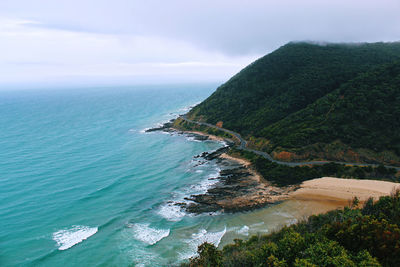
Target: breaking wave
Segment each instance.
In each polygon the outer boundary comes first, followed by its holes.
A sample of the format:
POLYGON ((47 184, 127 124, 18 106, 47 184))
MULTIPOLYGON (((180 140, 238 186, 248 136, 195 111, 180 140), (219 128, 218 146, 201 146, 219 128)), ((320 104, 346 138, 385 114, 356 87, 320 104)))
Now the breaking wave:
POLYGON ((208 231, 204 229, 199 229, 201 230, 197 233, 192 233, 192 238, 187 240, 183 241, 188 244, 188 249, 180 254, 180 259, 182 260, 190 258, 197 255, 197 250, 198 246, 205 242, 211 243, 212 244, 216 246, 218 246, 221 241, 222 238, 225 234, 227 230, 225 226, 224 230, 217 232, 208 232, 208 231))
POLYGON ((129 226, 133 228, 134 235, 135 239, 136 239, 150 245, 154 245, 155 244, 162 239, 170 235, 170 229, 160 229, 152 228, 147 224, 136 223, 136 224, 129 226))
POLYGON ((88 238, 93 235, 98 231, 98 227, 78 226, 74 226, 70 229, 66 230, 60 230, 54 233, 53 234, 53 240, 56 241, 58 246, 59 246, 58 250, 66 250, 88 238))

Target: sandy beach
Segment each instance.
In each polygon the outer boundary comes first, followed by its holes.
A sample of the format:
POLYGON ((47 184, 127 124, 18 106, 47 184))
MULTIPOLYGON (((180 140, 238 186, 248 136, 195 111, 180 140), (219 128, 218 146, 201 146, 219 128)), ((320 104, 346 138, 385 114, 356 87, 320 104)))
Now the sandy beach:
POLYGON ((374 180, 368 180, 346 179, 330 177, 325 177, 317 179, 309 180, 302 183, 299 189, 290 194, 290 199, 306 201, 318 201, 336 203, 340 206, 344 204, 348 204, 355 196, 362 202, 366 201, 370 196, 376 200, 380 197, 386 195, 390 195, 395 190, 400 188, 400 184, 398 183, 374 180))
MULTIPOLYGON (((264 204, 278 203, 284 201, 284 205, 297 207, 299 212, 298 216, 302 217, 326 212, 333 209, 342 208, 349 205, 354 197, 358 198, 361 204, 371 197, 376 200, 382 196, 389 195, 397 189, 400 189, 400 183, 372 180, 347 179, 331 177, 325 177, 306 181, 300 185, 291 186, 283 188, 273 186, 251 167, 251 163, 247 160, 242 158, 234 157, 226 153, 221 153, 218 157, 223 160, 231 161, 245 167, 250 175, 240 182, 242 184, 252 184, 251 189, 245 195, 241 196, 229 197, 225 199, 221 199, 217 202, 229 210, 246 210, 252 205, 260 207, 264 204)), ((223 141, 226 139, 220 137, 197 131, 183 131, 186 133, 207 136, 210 140, 223 141)))

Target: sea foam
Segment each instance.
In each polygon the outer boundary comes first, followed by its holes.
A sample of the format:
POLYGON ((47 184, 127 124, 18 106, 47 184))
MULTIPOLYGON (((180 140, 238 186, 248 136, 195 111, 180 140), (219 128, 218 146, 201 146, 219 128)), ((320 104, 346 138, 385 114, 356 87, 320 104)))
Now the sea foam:
POLYGON ((205 242, 210 243, 216 246, 218 246, 226 232, 226 228, 225 226, 224 230, 217 232, 209 232, 205 229, 200 229, 198 233, 194 233, 193 232, 192 237, 193 238, 183 241, 189 245, 189 246, 188 250, 184 251, 185 252, 180 253, 179 252, 181 261, 182 260, 190 258, 197 255, 197 247, 205 242))
POLYGON ((248 236, 249 234, 249 227, 246 225, 245 225, 237 231, 237 233, 243 235, 248 236))
MULTIPOLYGON (((198 183, 187 187, 177 194, 179 195, 172 200, 167 202, 160 206, 159 210, 157 212, 158 214, 169 221, 179 221, 186 215, 191 215, 186 213, 185 213, 178 203, 184 203, 188 204, 192 201, 187 200, 187 198, 194 194, 202 194, 206 193, 208 189, 212 188, 215 184, 219 182, 217 178, 221 169, 217 167, 215 172, 209 175, 198 183)), ((214 213, 215 216, 220 213, 214 213)))
POLYGON ((98 230, 98 228, 96 227, 81 226, 77 225, 78 226, 74 226, 70 229, 66 230, 60 230, 54 233, 53 234, 53 240, 56 241, 58 246, 59 246, 58 250, 64 250, 68 249, 95 234, 98 230))
POLYGON ((133 224, 131 227, 133 228, 135 240, 136 239, 150 245, 154 245, 155 244, 162 239, 170 235, 170 229, 158 229, 149 227, 149 224, 145 224, 137 223, 138 224, 133 224))
POLYGON ((177 202, 169 202, 171 203, 166 203, 162 205, 158 211, 158 214, 169 221, 173 221, 176 222, 181 220, 186 214, 182 209, 180 206, 176 205, 177 202))
POLYGON ((207 230, 203 229, 202 229, 197 233, 193 233, 192 236, 193 240, 189 243, 195 244, 196 246, 196 248, 201 244, 205 242, 211 243, 212 244, 216 246, 218 246, 223 236, 224 236, 226 232, 226 228, 225 226, 224 230, 217 232, 208 232, 207 230))
POLYGON ((208 175, 206 179, 204 179, 198 183, 191 186, 190 187, 190 192, 187 193, 194 194, 203 194, 205 193, 216 184, 220 181, 216 178, 218 178, 220 170, 221 169, 217 168, 216 172, 209 175, 208 175))

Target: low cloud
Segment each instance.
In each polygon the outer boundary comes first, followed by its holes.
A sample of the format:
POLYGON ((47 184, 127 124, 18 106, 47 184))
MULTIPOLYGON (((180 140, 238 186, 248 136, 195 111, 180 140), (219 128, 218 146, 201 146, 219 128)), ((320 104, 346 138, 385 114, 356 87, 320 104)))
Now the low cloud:
POLYGON ((172 81, 221 81, 232 75, 254 59, 248 56, 231 58, 221 53, 203 51, 188 43, 182 41, 160 37, 123 34, 110 34, 91 32, 76 31, 39 27, 40 23, 36 21, 3 19, 0 23, 0 51, 6 51, 6 53, 0 53, 0 68, 2 72, 0 79, 0 83, 6 84, 16 82, 39 82, 45 80, 53 80, 70 78, 84 80, 96 80, 100 75, 103 79, 121 77, 127 82, 150 81, 158 77, 172 81))
POLYGON ((1 71, 0 82, 11 81, 17 79, 44 79, 48 77, 82 75, 96 76, 113 75, 139 75, 154 76, 183 75, 192 79, 224 80, 258 57, 267 53, 290 41, 355 42, 395 41, 400 40, 400 0, 338 0, 334 1, 322 0, 273 0, 269 1, 261 0, 243 1, 239 0, 199 1, 173 0, 168 1, 156 0, 141 1, 121 0, 85 0, 52 1, 48 0, 2 0, 0 4, 0 66, 1 71))

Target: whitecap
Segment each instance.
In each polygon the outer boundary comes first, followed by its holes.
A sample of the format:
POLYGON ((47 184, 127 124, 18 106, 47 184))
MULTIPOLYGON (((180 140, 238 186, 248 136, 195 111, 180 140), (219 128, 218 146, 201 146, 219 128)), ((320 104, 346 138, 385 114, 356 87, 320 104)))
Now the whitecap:
POLYGON ((204 142, 200 140, 199 140, 192 136, 186 136, 186 138, 188 141, 195 142, 204 142))
POLYGON ((143 133, 148 133, 146 131, 152 128, 145 128, 141 130, 138 132, 143 133))
MULTIPOLYGON (((205 193, 216 184, 219 182, 219 179, 217 179, 219 176, 220 168, 217 167, 216 170, 217 171, 213 173, 208 175, 207 178, 202 180, 198 183, 190 186, 188 192, 189 190, 190 195, 195 194, 203 194, 205 193)), ((203 172, 203 170, 196 170, 196 172, 200 171, 203 172)))
POLYGON ((207 230, 203 229, 202 229, 197 233, 193 233, 192 236, 193 240, 191 243, 195 244, 197 249, 197 246, 205 242, 211 243, 212 244, 216 246, 218 246, 223 236, 224 236, 226 232, 226 228, 225 226, 224 230, 217 232, 207 232, 207 230))
MULTIPOLYGON (((165 123, 169 122, 167 121, 163 123, 159 123, 153 124, 153 126, 152 127, 148 127, 143 129, 138 132, 143 133, 149 134, 147 133, 153 133, 153 131, 149 132, 146 132, 151 129, 163 127, 165 123)), ((162 130, 161 132, 163 132, 162 130)))
POLYGON ((170 229, 158 229, 149 227, 149 224, 142 224, 138 223, 132 225, 133 230, 135 239, 141 241, 150 245, 154 245, 155 244, 162 239, 170 235, 170 229))
POLYGON ((186 216, 185 215, 185 212, 183 212, 180 206, 176 205, 175 201, 170 203, 167 203, 161 206, 159 210, 158 209, 158 214, 169 221, 180 221, 182 217, 186 216))
POLYGON ((78 226, 74 226, 70 229, 66 230, 60 230, 54 233, 53 234, 53 240, 56 241, 58 246, 59 246, 58 250, 64 250, 68 249, 95 234, 98 230, 98 228, 96 227, 81 226, 77 225, 78 226))
POLYGON ((189 245, 189 249, 183 252, 179 253, 180 255, 180 259, 182 260, 187 259, 193 257, 197 255, 197 247, 205 242, 210 243, 218 247, 218 246, 226 232, 226 228, 225 226, 224 230, 217 232, 208 232, 208 231, 204 229, 199 229, 201 230, 197 233, 193 233, 191 237, 193 238, 183 241, 189 245))
POLYGON ((203 194, 205 193, 216 184, 220 181, 217 179, 218 175, 211 175, 206 179, 202 180, 200 183, 190 186, 191 195, 192 194, 203 194))
POLYGON ((217 167, 214 173, 213 173, 208 176, 209 180, 211 178, 215 178, 219 177, 219 176, 221 169, 218 167, 217 167))
POLYGON ((165 135, 175 136, 176 134, 173 132, 163 131, 159 132, 157 132, 165 135))
MULTIPOLYGON (((145 131, 154 128, 158 128, 163 126, 167 123, 171 121, 171 119, 175 119, 179 117, 181 113, 186 113, 195 106, 201 102, 188 106, 186 106, 184 107, 171 112, 165 113, 167 114, 161 115, 167 120, 153 124, 153 127, 147 128, 144 129, 139 132, 142 133, 150 133, 145 131)), ((201 141, 195 140, 192 141, 200 142, 201 141)), ((161 131, 161 133, 167 133, 162 131, 161 131)))
POLYGON ((192 108, 201 103, 202 102, 198 102, 193 104, 192 105, 186 106, 177 110, 178 113, 182 113, 182 112, 186 113, 192 109, 192 108))
POLYGON ((243 235, 248 236, 249 234, 249 227, 246 225, 245 225, 237 231, 237 233, 243 235))
MULTIPOLYGON (((219 177, 220 168, 217 167, 213 173, 207 176, 207 178, 202 180, 198 183, 190 186, 187 186, 180 191, 173 199, 164 204, 158 209, 157 213, 164 218, 170 221, 179 221, 186 215, 191 215, 187 213, 186 214, 178 203, 183 203, 187 204, 192 202, 186 199, 192 195, 201 194, 205 193, 217 183, 219 182, 218 175, 219 177)), ((213 213, 213 215, 218 215, 221 213, 213 213)))

